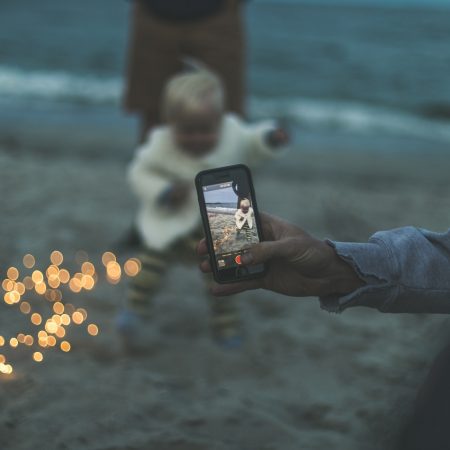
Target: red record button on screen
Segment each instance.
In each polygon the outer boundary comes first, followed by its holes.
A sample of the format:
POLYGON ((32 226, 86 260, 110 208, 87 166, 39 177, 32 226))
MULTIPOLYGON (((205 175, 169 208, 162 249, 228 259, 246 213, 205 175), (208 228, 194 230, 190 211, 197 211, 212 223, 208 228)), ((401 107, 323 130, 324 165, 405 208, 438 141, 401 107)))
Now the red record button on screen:
POLYGON ((235 262, 239 265, 243 264, 242 263, 241 259, 241 255, 237 255, 235 258, 235 262))

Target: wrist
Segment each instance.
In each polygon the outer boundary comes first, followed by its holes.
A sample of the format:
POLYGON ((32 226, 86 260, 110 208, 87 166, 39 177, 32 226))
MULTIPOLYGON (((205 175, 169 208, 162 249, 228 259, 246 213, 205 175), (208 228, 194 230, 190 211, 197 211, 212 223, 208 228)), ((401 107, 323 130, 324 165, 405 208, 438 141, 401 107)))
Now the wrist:
POLYGON ((343 296, 351 293, 360 288, 366 284, 358 275, 355 269, 351 265, 341 258, 339 257, 334 248, 327 244, 329 255, 329 264, 325 279, 325 296, 338 295, 343 296))

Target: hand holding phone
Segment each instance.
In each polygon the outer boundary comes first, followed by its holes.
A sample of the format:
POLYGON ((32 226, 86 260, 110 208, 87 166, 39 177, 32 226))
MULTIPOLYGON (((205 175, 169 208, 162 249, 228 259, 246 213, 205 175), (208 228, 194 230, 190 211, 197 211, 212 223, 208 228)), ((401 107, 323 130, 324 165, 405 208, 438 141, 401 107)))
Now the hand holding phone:
POLYGON ((250 171, 245 165, 234 165, 200 172, 196 177, 195 181, 203 224, 210 257, 213 276, 218 283, 229 283, 264 276, 266 268, 264 264, 258 264, 251 266, 242 266, 241 256, 248 247, 262 240, 260 221, 250 171))
MULTIPOLYGON (((216 284, 212 286, 212 294, 218 296, 232 295, 248 290, 261 288, 294 297, 316 296, 321 297, 346 295, 366 284, 349 263, 339 257, 331 245, 312 236, 300 228, 279 218, 264 213, 261 218, 264 231, 267 241, 253 246, 242 258, 242 262, 247 265, 253 265, 264 262, 269 263, 267 272, 263 278, 229 284, 216 284)), ((198 245, 198 252, 201 257, 208 255, 207 243, 203 239, 198 245)), ((213 271, 211 260, 203 260, 200 267, 205 274, 213 271)))

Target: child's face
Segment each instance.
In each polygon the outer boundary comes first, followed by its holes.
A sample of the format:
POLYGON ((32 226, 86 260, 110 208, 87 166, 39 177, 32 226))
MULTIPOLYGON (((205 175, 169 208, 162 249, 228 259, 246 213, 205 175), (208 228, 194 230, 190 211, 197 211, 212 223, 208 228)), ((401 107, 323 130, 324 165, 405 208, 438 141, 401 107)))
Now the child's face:
POLYGON ((171 124, 173 130, 176 143, 185 152, 194 157, 201 157, 211 152, 218 142, 222 119, 222 114, 209 107, 206 107, 194 113, 181 113, 171 124))
POLYGON ((246 203, 241 203, 241 210, 243 213, 247 213, 249 210, 249 205, 245 204, 246 203))

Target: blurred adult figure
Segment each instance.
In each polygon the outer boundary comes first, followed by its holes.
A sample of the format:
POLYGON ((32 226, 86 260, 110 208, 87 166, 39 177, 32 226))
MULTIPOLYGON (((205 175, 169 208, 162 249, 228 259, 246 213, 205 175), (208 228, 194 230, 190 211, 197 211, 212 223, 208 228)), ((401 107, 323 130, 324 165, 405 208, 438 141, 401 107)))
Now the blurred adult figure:
POLYGON ((225 109, 230 112, 234 112, 243 115, 244 111, 244 85, 245 43, 243 25, 241 14, 242 0, 136 0, 133 9, 127 68, 127 82, 124 103, 125 109, 140 115, 140 142, 144 140, 149 129, 161 122, 160 109, 161 95, 165 82, 183 68, 183 59, 192 58, 203 63, 221 77, 225 87, 227 101, 225 109))

